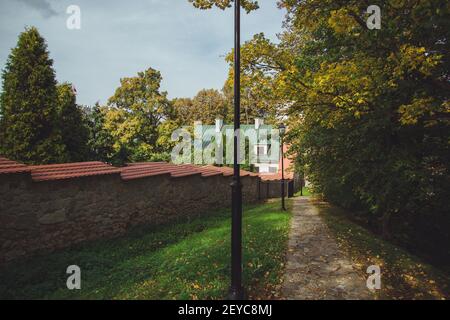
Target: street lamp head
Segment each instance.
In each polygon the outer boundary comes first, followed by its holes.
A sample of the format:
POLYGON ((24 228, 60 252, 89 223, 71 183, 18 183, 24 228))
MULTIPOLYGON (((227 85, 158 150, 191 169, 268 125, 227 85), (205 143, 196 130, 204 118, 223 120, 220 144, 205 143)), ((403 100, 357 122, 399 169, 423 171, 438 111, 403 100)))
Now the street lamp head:
POLYGON ((280 136, 284 136, 286 132, 286 126, 283 124, 282 123, 279 127, 280 136))

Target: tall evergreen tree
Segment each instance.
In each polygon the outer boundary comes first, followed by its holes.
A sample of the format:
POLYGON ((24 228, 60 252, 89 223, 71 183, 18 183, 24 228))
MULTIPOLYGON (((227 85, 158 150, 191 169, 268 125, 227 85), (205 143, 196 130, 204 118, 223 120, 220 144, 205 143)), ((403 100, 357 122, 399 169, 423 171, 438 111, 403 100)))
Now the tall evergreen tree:
POLYGON ((88 143, 89 137, 88 123, 81 107, 76 104, 76 97, 72 85, 68 83, 57 85, 58 99, 58 115, 57 119, 63 142, 67 152, 67 160, 73 162, 78 162, 87 160, 89 153, 88 143))
POLYGON ((9 158, 27 163, 52 163, 65 161, 65 148, 56 126, 57 108, 56 109, 57 93, 55 75, 52 58, 50 59, 45 41, 36 28, 32 27, 25 30, 19 37, 18 44, 11 52, 2 75, 3 83, 3 91, 0 98, 0 113, 1 117, 0 134, 0 152, 9 158))

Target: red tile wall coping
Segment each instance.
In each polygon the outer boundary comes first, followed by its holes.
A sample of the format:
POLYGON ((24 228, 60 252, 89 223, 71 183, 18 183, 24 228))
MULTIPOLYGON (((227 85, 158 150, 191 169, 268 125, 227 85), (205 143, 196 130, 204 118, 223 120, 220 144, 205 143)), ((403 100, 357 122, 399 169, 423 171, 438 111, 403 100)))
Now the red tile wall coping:
MULTIPOLYGON (((232 176, 234 173, 234 169, 229 167, 217 167, 209 165, 210 166, 205 166, 205 168, 218 171, 223 173, 225 177, 226 176, 232 176)), ((256 177, 260 176, 256 173, 253 173, 248 171, 242 170, 240 170, 240 173, 241 177, 252 176, 252 177, 256 177)))
POLYGON ((61 164, 41 165, 32 165, 28 166, 29 168, 34 169, 45 169, 49 170, 54 169, 59 170, 57 169, 73 168, 86 167, 107 166, 111 166, 102 162, 96 161, 92 161, 94 162, 87 162, 67 163, 61 164))
POLYGON ((35 182, 71 179, 90 176, 94 176, 114 174, 120 174, 122 169, 100 162, 94 162, 72 163, 64 164, 42 165, 34 165, 28 166, 8 159, 4 157, 0 157, 0 174, 30 173, 32 178, 35 182))
POLYGON ((201 172, 203 177, 222 176, 224 176, 225 175, 221 172, 217 170, 212 169, 207 167, 203 167, 194 165, 185 165, 185 166, 193 168, 193 169, 198 171, 201 172))
MULTIPOLYGON (((261 174, 259 175, 262 181, 280 181, 282 180, 282 176, 281 173, 276 173, 278 174, 261 174)), ((292 173, 286 173, 284 178, 286 179, 284 180, 290 180, 294 179, 294 177, 292 173)))
POLYGON ((139 179, 152 176, 163 175, 169 175, 173 178, 178 178, 199 175, 203 177, 208 177, 212 176, 221 175, 221 173, 219 172, 196 166, 192 165, 176 165, 168 163, 162 162, 154 162, 152 163, 130 163, 126 167, 122 169, 122 179, 126 181, 129 180, 139 179))
MULTIPOLYGON (((169 175, 173 178, 177 178, 201 174, 202 177, 222 176, 229 177, 233 175, 233 169, 228 167, 200 166, 188 164, 182 165, 176 165, 164 162, 143 162, 139 163, 131 163, 126 165, 128 166, 122 169, 122 180, 131 180, 160 175, 169 175)), ((241 169, 241 176, 245 177, 249 176, 256 177, 259 175, 241 169)))
POLYGON ((120 174, 122 170, 107 164, 100 162, 85 162, 83 163, 76 163, 62 164, 50 165, 30 166, 32 179, 36 182, 62 180, 93 176, 120 174))
MULTIPOLYGON (((203 177, 210 177, 222 175, 229 178, 234 173, 233 168, 227 167, 216 167, 211 165, 205 166, 187 165, 179 165, 163 162, 149 162, 129 163, 125 168, 118 168, 102 162, 89 162, 47 165, 43 165, 27 166, 0 156, 0 174, 6 174, 27 172, 31 172, 32 179, 36 182, 58 180, 73 179, 82 177, 106 175, 116 174, 120 174, 122 179, 126 181, 162 175, 170 175, 171 178, 178 178, 199 175, 203 177)), ((281 174, 269 175, 261 175, 243 170, 241 170, 241 177, 245 177, 250 176, 254 177, 259 176, 264 181, 270 181, 281 180, 281 174)), ((286 175, 286 179, 291 179, 292 177, 286 175)))
POLYGON ((156 176, 165 175, 170 175, 170 171, 169 171, 165 168, 153 168, 136 166, 132 166, 132 167, 123 168, 121 174, 121 176, 122 180, 126 181, 139 179, 156 176))
POLYGON ((11 174, 29 172, 30 170, 26 165, 10 160, 4 157, 0 156, 0 175, 3 174, 11 174))
MULTIPOLYGON (((232 176, 234 172, 233 168, 227 167, 218 167, 210 165, 205 166, 187 165, 175 165, 163 162, 159 162, 149 163, 141 162, 143 163, 131 163, 126 166, 133 167, 145 167, 153 169, 153 170, 158 167, 164 168, 169 172, 175 167, 182 168, 186 168, 189 172, 189 167, 192 173, 201 172, 203 177, 218 175, 222 174, 226 177, 232 176)), ((245 170, 241 170, 241 177, 251 176, 253 177, 258 176, 264 181, 276 181, 282 179, 281 173, 273 174, 261 174, 250 172, 245 170)), ((292 173, 285 173, 285 180, 291 180, 294 178, 292 173)), ((141 169, 144 171, 146 169, 141 169)))

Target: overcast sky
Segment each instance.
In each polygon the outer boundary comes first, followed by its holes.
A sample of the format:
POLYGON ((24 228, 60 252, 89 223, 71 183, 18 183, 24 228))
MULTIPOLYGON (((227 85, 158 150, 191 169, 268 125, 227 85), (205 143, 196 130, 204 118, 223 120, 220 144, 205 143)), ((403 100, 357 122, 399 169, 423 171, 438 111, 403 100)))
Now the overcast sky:
MULTIPOLYGON (((168 91, 170 97, 193 97, 201 88, 212 88, 221 89, 227 76, 228 68, 223 56, 233 47, 233 10, 222 11, 216 10, 203 11, 196 9, 186 0, 36 0, 0 0, 0 65, 2 70, 11 49, 16 45, 18 36, 26 26, 36 26, 47 41, 59 82, 70 81, 77 87, 79 104, 93 105, 96 101, 105 102, 112 95, 119 84, 120 78, 132 76, 150 66, 162 72, 163 79, 162 89, 168 91), (67 7, 73 4, 81 7, 82 21, 81 30, 70 30, 66 28, 66 21, 69 16, 66 12, 67 7)), ((276 40, 276 34, 280 32, 284 13, 276 7, 276 0, 261 0, 260 10, 249 15, 242 14, 242 33, 243 41, 251 38, 253 34, 263 32, 271 39, 276 40)))

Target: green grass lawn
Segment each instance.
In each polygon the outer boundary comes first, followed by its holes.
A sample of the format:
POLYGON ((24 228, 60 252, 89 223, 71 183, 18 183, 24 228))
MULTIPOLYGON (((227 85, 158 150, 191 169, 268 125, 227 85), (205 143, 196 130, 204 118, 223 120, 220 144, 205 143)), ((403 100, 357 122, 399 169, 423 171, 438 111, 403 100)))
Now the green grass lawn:
MULTIPOLYGON (((220 299, 226 297, 229 284, 230 262, 230 210, 223 210, 209 217, 197 218, 187 222, 132 231, 128 236, 118 239, 97 242, 8 266, 0 271, 0 299, 175 299, 220 299), (70 291, 66 288, 67 275, 66 270, 69 265, 77 265, 81 268, 82 290, 70 291)), ((279 210, 281 204, 277 201, 245 208, 243 225, 244 229, 244 279, 250 298, 276 298, 283 271, 291 214, 279 210)))
MULTIPOLYGON (((303 190, 303 196, 311 196, 312 194, 311 190, 307 187, 303 187, 302 190, 303 188, 302 192, 303 190)), ((301 192, 299 190, 295 195, 295 197, 299 197, 301 196, 301 192)))
POLYGON ((350 220, 343 210, 324 204, 320 203, 322 217, 336 237, 339 245, 343 250, 348 252, 353 261, 353 266, 363 275, 367 278, 366 270, 369 265, 380 265, 382 274, 382 289, 376 292, 375 298, 381 299, 450 299, 450 276, 445 272, 425 263, 415 256, 410 254, 405 250, 386 241, 350 220))

